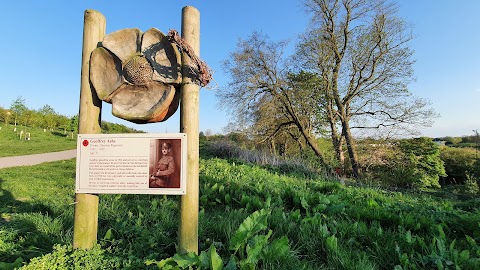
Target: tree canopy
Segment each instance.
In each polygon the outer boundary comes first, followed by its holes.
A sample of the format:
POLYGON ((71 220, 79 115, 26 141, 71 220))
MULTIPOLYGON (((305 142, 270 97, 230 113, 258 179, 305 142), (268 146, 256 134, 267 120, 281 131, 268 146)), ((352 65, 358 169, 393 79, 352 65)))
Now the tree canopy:
MULTIPOLYGON (((58 129, 63 129, 66 134, 67 129, 72 132, 76 132, 78 128, 78 115, 67 116, 57 113, 53 107, 47 104, 38 109, 31 109, 26 106, 25 98, 18 96, 12 103, 8 109, 0 107, 0 119, 5 125, 12 124, 16 125, 19 124, 23 126, 23 128, 30 127, 41 127, 46 131, 47 129, 51 131, 58 129)), ((120 124, 118 124, 102 121, 101 125, 103 133, 133 133, 144 132, 142 131, 133 129, 120 124)))
POLYGON ((353 175, 359 177, 361 168, 357 158, 355 136, 369 135, 392 137, 413 135, 421 127, 430 125, 436 115, 426 100, 416 97, 409 91, 408 86, 415 78, 413 69, 414 59, 409 43, 413 38, 412 27, 399 17, 395 4, 384 0, 306 0, 304 4, 312 19, 309 27, 301 37, 292 55, 286 55, 286 41, 273 42, 266 35, 256 32, 247 38, 239 41, 236 49, 225 62, 224 66, 230 76, 229 86, 219 93, 220 101, 234 116, 238 126, 247 127, 249 131, 259 137, 259 142, 276 139, 287 134, 301 138, 317 155, 323 163, 324 154, 315 141, 321 134, 330 134, 339 164, 345 164, 343 155, 345 146, 353 175))

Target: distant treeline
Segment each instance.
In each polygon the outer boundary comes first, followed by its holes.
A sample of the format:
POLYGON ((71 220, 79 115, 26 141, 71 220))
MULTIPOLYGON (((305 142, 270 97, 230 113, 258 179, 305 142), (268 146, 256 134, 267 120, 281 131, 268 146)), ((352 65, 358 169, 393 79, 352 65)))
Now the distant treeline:
MULTIPOLYGON (((6 125, 9 124, 21 127, 36 127, 51 131, 60 129, 65 131, 76 132, 78 128, 78 115, 68 116, 62 115, 56 112, 54 108, 47 104, 38 109, 32 109, 27 107, 24 98, 19 97, 13 101, 9 108, 4 108, 0 106, 0 121, 6 125)), ((127 127, 125 125, 102 121, 101 124, 102 133, 143 133, 143 131, 127 127)))
POLYGON ((102 133, 145 133, 144 131, 133 129, 121 124, 113 123, 105 121, 101 121, 101 125, 102 133))
POLYGON ((444 144, 449 146, 456 147, 464 147, 479 148, 480 140, 479 136, 475 134, 476 135, 467 136, 455 137, 449 136, 437 138, 433 139, 433 140, 438 142, 439 141, 444 142, 444 144))

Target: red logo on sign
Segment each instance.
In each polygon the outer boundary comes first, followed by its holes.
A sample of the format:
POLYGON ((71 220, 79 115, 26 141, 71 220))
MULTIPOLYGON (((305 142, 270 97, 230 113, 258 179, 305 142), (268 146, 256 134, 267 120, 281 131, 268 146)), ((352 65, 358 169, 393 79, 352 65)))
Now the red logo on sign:
POLYGON ((88 140, 85 140, 82 142, 83 146, 88 146, 89 143, 88 140))

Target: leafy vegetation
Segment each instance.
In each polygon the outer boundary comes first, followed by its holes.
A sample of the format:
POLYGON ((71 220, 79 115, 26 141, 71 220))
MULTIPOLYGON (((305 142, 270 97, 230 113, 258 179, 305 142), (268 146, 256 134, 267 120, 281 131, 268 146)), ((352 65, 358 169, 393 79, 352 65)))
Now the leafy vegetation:
POLYGON ((440 155, 441 159, 444 161, 446 174, 447 174, 446 183, 451 184, 462 184, 467 181, 467 177, 471 176, 476 177, 480 177, 480 161, 477 157, 478 154, 476 149, 470 148, 442 147, 440 155))
POLYGON ((439 181, 440 177, 446 176, 443 162, 440 157, 440 148, 428 138, 422 137, 420 138, 408 139, 400 140, 394 143, 393 141, 386 145, 377 145, 365 148, 364 155, 365 161, 362 163, 369 165, 368 177, 382 182, 383 185, 390 186, 410 188, 415 187, 440 187, 439 181))
MULTIPOLYGON (((437 116, 427 100, 412 96, 407 87, 414 77, 412 54, 409 44, 413 38, 411 26, 400 17, 395 3, 380 1, 345 1, 340 5, 338 1, 326 0, 308 0, 303 2, 311 22, 297 41, 293 55, 286 55, 287 41, 272 41, 267 34, 255 32, 239 40, 235 49, 224 62, 223 69, 230 75, 229 86, 217 92, 221 105, 231 116, 230 130, 243 133, 261 147, 268 148, 270 152, 283 155, 287 147, 296 148, 297 152, 312 151, 321 166, 331 166, 323 148, 319 147, 317 137, 328 137, 335 154, 335 167, 342 169, 358 179, 362 178, 364 165, 360 164, 357 150, 358 134, 381 137, 411 137, 421 127, 430 126, 437 116)), ((422 178, 426 185, 431 185, 431 179, 422 178)))
POLYGON ((178 197, 170 196, 104 194, 100 196, 98 245, 89 251, 71 249, 72 240, 75 160, 48 163, 36 166, 0 169, 1 214, 0 229, 0 261, 5 269, 21 266, 26 269, 168 269, 281 269, 477 269, 480 265, 480 202, 477 196, 445 196, 436 192, 392 192, 379 189, 349 186, 317 177, 305 178, 298 174, 272 170, 272 164, 266 167, 243 162, 238 159, 222 159, 205 156, 200 162, 200 195, 199 254, 176 254, 175 244, 178 221, 178 197))
POLYGON ((14 100, 9 108, 4 108, 0 107, 0 119, 4 124, 5 126, 12 125, 20 130, 24 130, 26 132, 27 127, 37 127, 52 131, 59 129, 63 130, 64 132, 69 131, 73 131, 77 127, 71 125, 71 119, 66 116, 58 114, 52 107, 47 104, 39 109, 31 109, 27 107, 25 99, 20 96, 14 100))
MULTIPOLYGON (((413 131, 420 125, 429 125, 435 114, 427 102, 409 94, 408 84, 413 78, 409 28, 390 5, 369 6, 370 2, 346 1, 340 6, 335 1, 306 1, 313 18, 317 18, 299 41, 293 61, 283 56, 284 42, 271 42, 267 36, 255 33, 241 42, 225 66, 232 77, 223 104, 233 110, 241 125, 247 124, 248 129, 227 135, 236 144, 204 143, 208 139, 202 134, 202 159, 200 163, 200 253, 176 254, 179 199, 174 196, 126 195, 100 195, 98 244, 90 250, 76 250, 71 247, 73 222, 75 162, 71 160, 0 170, 0 269, 357 269, 480 269, 480 222, 478 136, 445 138, 446 144, 459 149, 439 148, 428 138, 398 140, 369 145, 355 138, 352 129, 376 130, 390 134, 413 131), (460 189, 440 186, 441 177, 463 184, 460 189), (352 177, 357 179, 345 185, 336 180, 352 177), (378 184, 376 188, 362 186, 363 180, 378 184), (338 175, 333 177, 331 168, 335 167, 338 175)), ((74 149, 78 116, 61 116, 47 104, 37 110, 28 108, 23 97, 18 97, 9 108, 0 108, 0 155, 7 156, 74 149)), ((103 133, 120 133, 139 132, 117 124, 101 122, 103 133)))
MULTIPOLYGON (((467 174, 464 189, 421 189, 389 191, 385 189, 342 184, 323 170, 315 167, 314 162, 270 155, 265 152, 254 150, 247 138, 240 135, 230 134, 236 145, 202 138, 200 169, 200 196, 199 253, 176 254, 179 198, 175 196, 100 194, 98 244, 90 250, 76 250, 72 248, 73 228, 75 160, 60 161, 28 167, 0 169, 0 269, 290 269, 480 269, 480 201, 478 197, 478 179, 472 174, 467 174)), ((438 179, 444 172, 439 148, 425 137, 372 147, 374 151, 366 156, 375 161, 389 161, 385 163, 371 163, 367 169, 378 172, 378 164, 386 164, 385 172, 396 173, 382 179, 386 185, 426 187, 438 185, 438 179)), ((20 140, 9 124, 0 133, 16 149, 22 149, 22 145, 33 145, 38 137, 38 151, 45 152, 56 147, 62 150, 75 145, 75 141, 61 131, 44 131, 40 128, 28 127, 32 140, 20 140), (57 146, 45 144, 49 141, 57 146)), ((123 129, 110 124, 108 131, 123 129)))
POLYGON ((474 135, 458 137, 454 137, 448 136, 439 138, 435 138, 436 141, 442 141, 446 143, 444 144, 452 147, 465 148, 465 147, 472 148, 477 148, 477 150, 480 146, 480 138, 477 130, 472 131, 476 134, 474 135))

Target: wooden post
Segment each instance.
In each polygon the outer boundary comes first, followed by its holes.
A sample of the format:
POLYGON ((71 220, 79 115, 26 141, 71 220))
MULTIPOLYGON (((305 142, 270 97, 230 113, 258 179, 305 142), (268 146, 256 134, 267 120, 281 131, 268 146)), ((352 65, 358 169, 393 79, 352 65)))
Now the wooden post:
MULTIPOLYGON (((178 241, 179 253, 183 253, 194 252, 198 254, 198 224, 199 202, 199 91, 200 87, 194 83, 188 66, 193 66, 189 57, 183 51, 182 56, 182 68, 183 78, 181 90, 180 117, 180 131, 187 134, 187 158, 188 162, 186 195, 181 196, 179 230, 178 241)), ((195 54, 199 57, 200 45, 200 13, 195 7, 187 6, 182 9, 182 37, 187 44, 191 46, 195 54)))
MULTIPOLYGON (((101 119, 101 101, 97 96, 94 89, 91 88, 89 78, 89 70, 90 56, 92 52, 102 40, 106 32, 106 18, 100 13, 93 10, 86 10, 84 16, 83 48, 82 53, 81 79, 80 92, 79 121, 78 134, 96 134, 101 133, 101 129, 100 125, 101 119)), ((79 194, 75 195, 75 207, 74 228, 73 247, 76 248, 88 249, 92 248, 97 239, 98 217, 98 196, 91 194, 79 194)))

